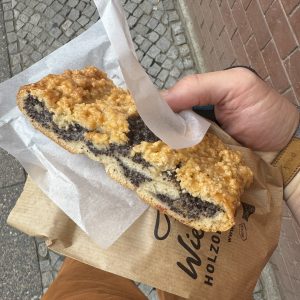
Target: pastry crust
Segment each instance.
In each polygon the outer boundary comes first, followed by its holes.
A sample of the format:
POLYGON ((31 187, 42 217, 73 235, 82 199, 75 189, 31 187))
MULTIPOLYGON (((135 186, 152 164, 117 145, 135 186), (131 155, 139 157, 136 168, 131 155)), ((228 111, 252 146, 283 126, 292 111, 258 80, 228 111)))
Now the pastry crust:
POLYGON ((234 214, 236 209, 240 204, 240 197, 245 187, 249 187, 253 179, 253 173, 246 165, 240 153, 228 149, 217 137, 208 133, 198 145, 189 148, 174 150, 157 138, 146 126, 138 115, 134 102, 129 92, 116 87, 106 74, 94 67, 89 67, 82 70, 66 71, 60 75, 49 75, 36 83, 21 87, 17 97, 18 106, 24 115, 28 117, 36 129, 73 154, 84 153, 94 160, 104 164, 106 171, 111 178, 129 189, 136 190, 138 196, 146 202, 183 223, 198 230, 213 231, 226 231, 234 225, 234 214))

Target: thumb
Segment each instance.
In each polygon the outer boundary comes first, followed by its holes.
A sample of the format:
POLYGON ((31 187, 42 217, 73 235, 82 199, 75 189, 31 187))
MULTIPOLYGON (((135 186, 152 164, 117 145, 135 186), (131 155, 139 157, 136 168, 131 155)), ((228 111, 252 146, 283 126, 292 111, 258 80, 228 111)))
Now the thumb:
POLYGON ((250 88, 253 84, 253 80, 261 80, 256 75, 247 69, 243 68, 236 68, 228 70, 208 73, 192 75, 187 76, 182 79, 172 87, 169 89, 161 92, 161 94, 166 101, 175 113, 185 109, 189 109, 195 106, 217 105, 218 104, 234 97, 242 94, 250 88))

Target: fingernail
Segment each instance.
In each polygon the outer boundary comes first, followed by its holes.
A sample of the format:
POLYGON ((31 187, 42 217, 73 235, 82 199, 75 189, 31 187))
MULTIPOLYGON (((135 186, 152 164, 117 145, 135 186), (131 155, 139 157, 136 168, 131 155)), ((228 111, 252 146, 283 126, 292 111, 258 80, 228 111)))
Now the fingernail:
POLYGON ((162 96, 163 97, 167 97, 167 96, 169 93, 169 91, 167 90, 161 90, 160 93, 162 96))

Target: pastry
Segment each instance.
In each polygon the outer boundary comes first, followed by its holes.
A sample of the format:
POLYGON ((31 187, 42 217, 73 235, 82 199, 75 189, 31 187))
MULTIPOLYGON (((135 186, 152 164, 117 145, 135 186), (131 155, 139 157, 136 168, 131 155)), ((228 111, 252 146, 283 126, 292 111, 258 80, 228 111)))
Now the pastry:
POLYGON ((245 187, 249 187, 253 179, 253 173, 243 160, 241 153, 229 149, 214 135, 207 133, 204 138, 199 144, 189 148, 174 150, 163 142, 153 133, 147 127, 139 115, 129 91, 115 86, 112 80, 107 78, 107 74, 94 67, 87 67, 82 70, 67 70, 60 75, 49 75, 37 82, 20 88, 17 98, 19 108, 30 120, 34 127, 73 154, 86 154, 93 160, 103 163, 108 174, 111 178, 129 189, 136 190, 138 196, 161 211, 175 218, 181 222, 198 230, 213 231, 226 231, 234 225, 234 214, 236 209, 240 204, 240 197, 245 187))

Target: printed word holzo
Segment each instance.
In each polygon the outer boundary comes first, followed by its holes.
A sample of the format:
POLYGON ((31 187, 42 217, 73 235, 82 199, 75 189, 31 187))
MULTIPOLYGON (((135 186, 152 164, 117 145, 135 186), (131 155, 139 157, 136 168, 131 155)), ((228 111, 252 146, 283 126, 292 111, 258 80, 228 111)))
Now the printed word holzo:
MULTIPOLYGON (((201 246, 201 240, 204 236, 204 231, 200 230, 192 229, 192 237, 190 238, 190 234, 186 232, 186 236, 189 240, 187 243, 180 234, 177 238, 178 243, 191 255, 186 258, 186 265, 182 264, 181 262, 177 262, 177 266, 193 279, 196 280, 198 276, 194 266, 200 266, 202 262, 199 256, 196 251, 200 250, 201 246)), ((218 232, 211 237, 210 251, 208 257, 208 262, 206 265, 206 269, 207 273, 205 276, 204 283, 210 286, 214 285, 213 284, 213 279, 212 275, 215 270, 215 265, 219 251, 220 236, 221 232, 218 232)), ((167 232, 163 236, 159 236, 158 234, 160 222, 160 211, 157 211, 157 215, 155 227, 154 231, 154 235, 157 240, 165 240, 169 236, 171 229, 171 224, 168 216, 164 214, 167 224, 167 232)))

